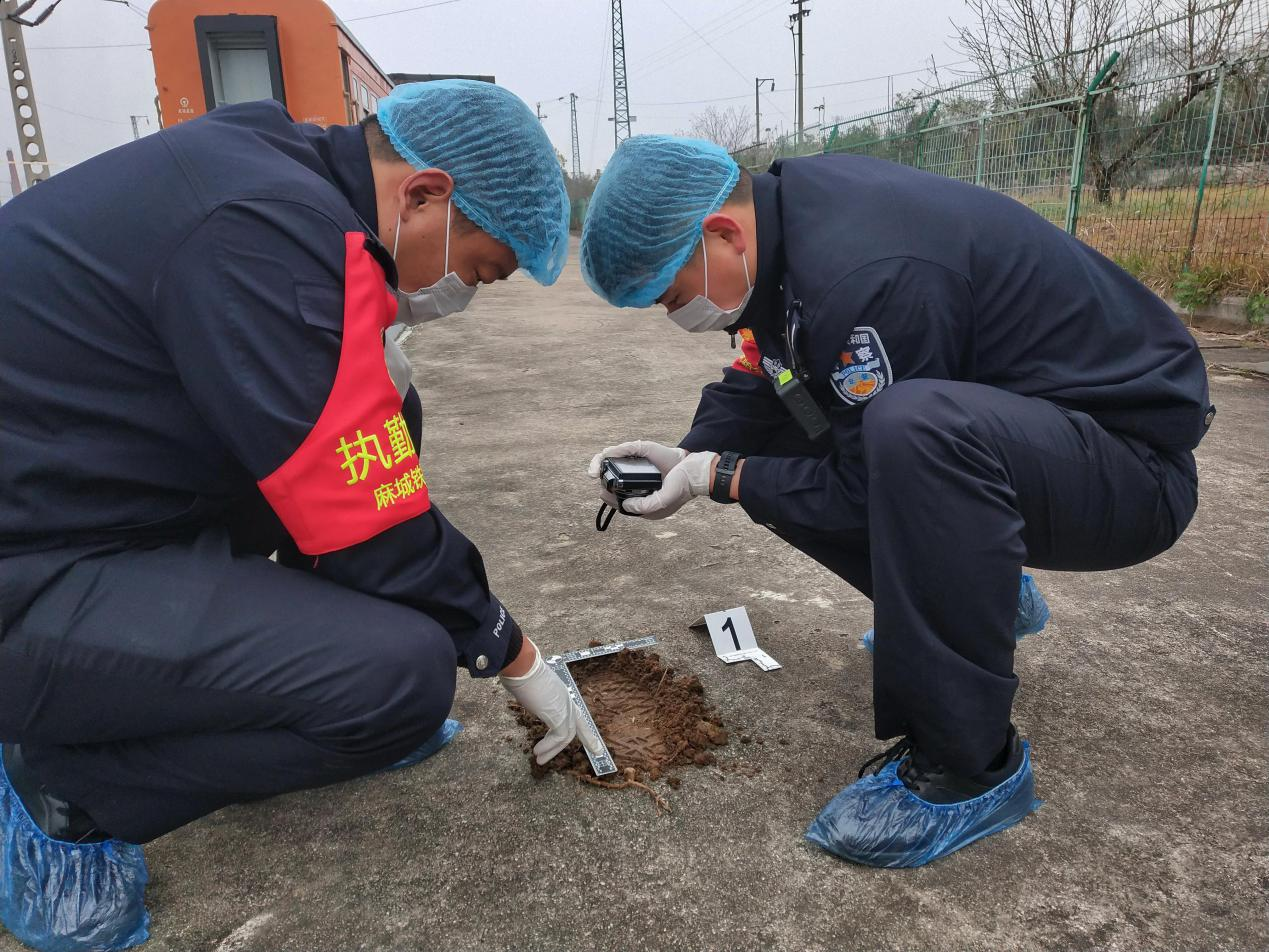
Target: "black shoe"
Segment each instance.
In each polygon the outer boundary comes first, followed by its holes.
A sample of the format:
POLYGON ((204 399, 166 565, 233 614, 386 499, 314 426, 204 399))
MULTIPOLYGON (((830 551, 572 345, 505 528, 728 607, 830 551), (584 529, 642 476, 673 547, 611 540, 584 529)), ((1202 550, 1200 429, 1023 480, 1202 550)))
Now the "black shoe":
POLYGON ((3 745, 3 767, 11 786, 34 823, 52 839, 75 844, 103 842, 112 838, 99 828, 85 811, 49 792, 22 758, 20 745, 3 745))
POLYGON ((1015 774, 1022 764, 1024 751, 1016 730, 1011 723, 1005 746, 987 771, 971 776, 959 775, 934 762, 919 749, 911 738, 905 738, 886 751, 865 763, 858 774, 861 779, 875 764, 873 772, 877 773, 891 762, 900 761, 896 774, 906 787, 920 799, 933 804, 949 804, 963 802, 977 797, 996 787, 1015 774))

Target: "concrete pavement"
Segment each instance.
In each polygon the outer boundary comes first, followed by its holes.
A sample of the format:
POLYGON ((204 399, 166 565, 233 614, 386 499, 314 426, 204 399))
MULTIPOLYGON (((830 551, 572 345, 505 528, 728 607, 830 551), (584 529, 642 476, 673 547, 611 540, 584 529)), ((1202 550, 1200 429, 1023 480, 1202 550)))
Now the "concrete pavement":
MULTIPOLYGON (((584 287, 573 262, 557 287, 543 290, 522 277, 480 294, 470 312, 418 330, 405 342, 426 407, 422 460, 435 501, 483 548, 494 587, 530 635, 555 651, 652 632, 676 669, 700 675, 729 727, 765 742, 726 747, 719 756, 760 766, 758 773, 686 770, 668 816, 658 816, 646 798, 585 787, 561 776, 532 781, 512 716, 496 683, 460 678, 456 713, 468 728, 449 749, 416 769, 221 812, 151 846, 153 951, 340 952, 347 950, 488 950, 1199 949, 1254 950, 1269 946, 1264 907, 1269 883, 1265 716, 1269 605, 1265 560, 1269 487, 1269 381, 1235 374, 1213 377, 1218 420, 1201 450, 1202 504, 1180 545, 1144 567, 1093 575, 1038 573, 1054 621, 1019 650, 1016 722, 1032 743, 1042 809, 1012 830, 920 870, 876 871, 840 863, 801 840, 806 823, 881 745, 871 737, 870 658, 856 643, 871 622, 869 602, 732 508, 699 501, 662 524, 618 520, 603 536, 592 528, 596 502, 583 470, 588 457, 608 442, 637 436, 674 442, 688 425, 700 387, 734 357, 722 335, 684 335, 656 312, 608 310, 584 287), (704 611, 746 604, 761 642, 785 667, 768 675, 749 664, 724 667, 688 625, 704 611)), ((19 948, 0 936, 0 952, 19 948)))

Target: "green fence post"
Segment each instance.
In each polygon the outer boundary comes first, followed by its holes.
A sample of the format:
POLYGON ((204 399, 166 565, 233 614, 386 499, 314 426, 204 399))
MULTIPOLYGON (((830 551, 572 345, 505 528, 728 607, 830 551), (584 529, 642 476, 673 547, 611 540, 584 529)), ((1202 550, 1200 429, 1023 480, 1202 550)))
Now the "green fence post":
POLYGON ((1221 103, 1225 73, 1225 64, 1221 64, 1218 70, 1217 79, 1210 118, 1195 204, 1193 212, 1187 248, 1182 270, 1187 272, 1190 266, 1196 241, 1201 212, 1221 103))
POLYGON ((571 201, 571 219, 570 226, 580 231, 585 220, 589 202, 589 198, 579 198, 571 201))
POLYGON ((830 136, 823 150, 824 155, 825 154, 831 153, 838 134, 839 124, 835 124, 832 129, 830 136))
POLYGON ((1110 70, 1120 57, 1120 51, 1114 51, 1103 65, 1087 88, 1080 106, 1078 128, 1072 163, 1070 192, 1065 226, 1065 230, 1070 234, 1075 234, 1078 221, 1079 208, 1082 192, 1087 145, 1091 124, 1091 114, 1094 96, 1101 86, 1110 70))
POLYGON ((935 100, 932 106, 923 117, 921 122, 916 131, 916 139, 914 163, 914 167, 920 169, 921 167, 922 153, 921 149, 922 143, 922 134, 932 120, 934 115, 940 104, 940 100, 935 100))
POLYGON ((987 116, 984 112, 980 117, 978 124, 978 137, 976 163, 975 184, 982 186, 984 179, 985 137, 987 116))

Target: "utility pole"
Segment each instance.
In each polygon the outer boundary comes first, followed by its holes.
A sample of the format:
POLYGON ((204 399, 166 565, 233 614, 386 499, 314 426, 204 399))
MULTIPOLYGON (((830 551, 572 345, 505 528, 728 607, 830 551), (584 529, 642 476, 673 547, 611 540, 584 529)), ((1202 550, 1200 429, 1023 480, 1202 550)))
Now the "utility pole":
POLYGON ((755 78, 755 145, 760 145, 762 140, 761 133, 760 110, 760 104, 759 95, 761 84, 769 82, 771 85, 771 91, 775 92, 775 82, 774 78, 755 78))
POLYGON ((22 26, 37 26, 44 21, 61 0, 55 2, 39 16, 29 22, 21 16, 34 5, 35 0, 0 0, 0 40, 17 130, 22 163, 28 188, 47 179, 50 174, 23 36, 22 26))
POLYGON ((796 46, 796 90, 797 130, 798 140, 802 137, 804 129, 804 84, 803 61, 803 20, 810 15, 810 11, 803 8, 810 0, 791 0, 791 4, 797 8, 796 12, 789 15, 790 29, 794 34, 796 46))
POLYGON ((12 150, 6 149, 6 156, 9 169, 10 179, 11 197, 16 197, 22 190, 19 175, 17 162, 12 150))
POLYGON ((577 94, 570 92, 571 146, 572 177, 576 180, 581 178, 581 168, 577 111, 576 103, 578 98, 577 94))
POLYGON ((542 112, 542 105, 540 101, 536 105, 536 116, 540 121, 545 119, 548 116, 542 112))
POLYGON ((818 125, 822 126, 824 122, 824 115, 826 107, 826 100, 822 99, 822 103, 813 107, 819 114, 817 122, 818 125))
POLYGON ((134 141, 140 138, 141 134, 138 123, 138 120, 144 120, 148 128, 150 124, 149 116, 144 115, 130 115, 134 141))
POLYGON ((629 100, 626 70, 623 21, 621 0, 612 0, 613 81, 614 99, 614 116, 609 118, 614 124, 614 145, 619 146, 621 142, 631 136, 631 124, 636 118, 629 115, 629 100))

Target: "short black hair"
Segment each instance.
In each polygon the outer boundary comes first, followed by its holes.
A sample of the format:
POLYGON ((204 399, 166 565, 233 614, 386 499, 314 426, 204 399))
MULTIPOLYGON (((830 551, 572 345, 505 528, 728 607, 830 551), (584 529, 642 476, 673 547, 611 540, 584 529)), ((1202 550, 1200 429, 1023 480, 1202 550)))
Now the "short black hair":
POLYGON ((383 161, 392 161, 401 162, 406 161, 396 150, 387 136, 382 129, 376 115, 371 114, 361 121, 360 125, 363 130, 371 158, 383 161))
POLYGON ((742 167, 739 171, 739 177, 736 183, 724 204, 730 204, 751 201, 753 192, 752 185, 752 176, 750 172, 742 167))

